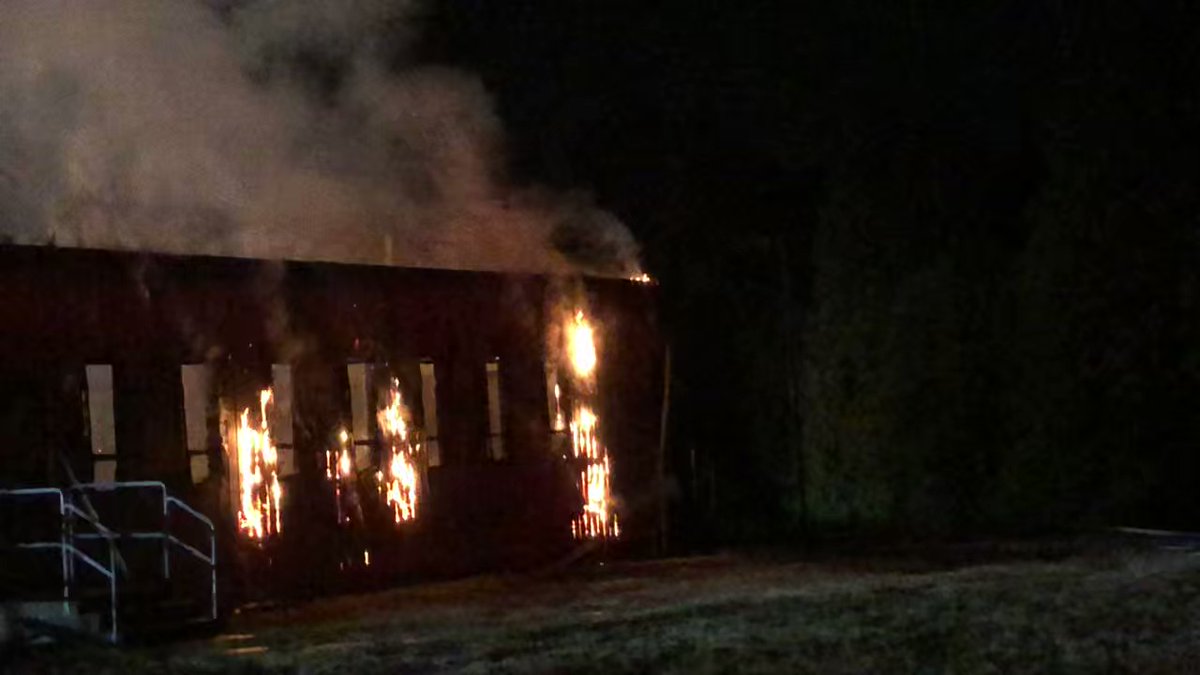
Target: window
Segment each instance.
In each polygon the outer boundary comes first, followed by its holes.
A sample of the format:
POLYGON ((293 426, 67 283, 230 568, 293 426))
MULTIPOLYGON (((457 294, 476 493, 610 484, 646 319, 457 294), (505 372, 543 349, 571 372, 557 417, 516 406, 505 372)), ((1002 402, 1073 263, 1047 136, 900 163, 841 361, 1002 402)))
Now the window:
POLYGON ((280 477, 294 476, 298 471, 295 459, 293 423, 293 382, 291 366, 286 364, 272 364, 272 384, 273 388, 270 427, 273 441, 278 455, 277 472, 280 477))
POLYGON ((420 368, 422 390, 422 405, 423 409, 426 453, 428 466, 433 467, 440 466, 441 462, 440 448, 438 438, 438 422, 436 392, 436 377, 434 363, 430 361, 421 361, 420 368))
POLYGON ((564 410, 564 394, 559 383, 557 368, 552 362, 547 361, 545 365, 547 410, 550 432, 550 450, 553 456, 561 456, 566 457, 569 450, 569 437, 564 410))
POLYGON ((354 456, 355 468, 360 471, 367 470, 372 464, 372 437, 370 421, 372 416, 369 392, 369 385, 371 381, 371 367, 365 363, 349 363, 347 367, 351 409, 351 433, 354 445, 354 456))
POLYGON ((115 482, 117 465, 112 365, 103 364, 90 364, 85 367, 87 387, 87 408, 89 423, 89 432, 93 462, 93 480, 97 482, 115 482))
POLYGON ((505 458, 505 453, 503 441, 502 414, 500 392, 500 383, 499 360, 495 359, 486 364, 488 415, 488 434, 487 447, 489 457, 494 460, 501 460, 505 458))
POLYGON ((210 471, 208 449, 209 419, 212 402, 212 379, 210 367, 206 364, 186 364, 181 367, 185 423, 185 445, 189 460, 190 475, 194 484, 200 483, 208 478, 210 471))

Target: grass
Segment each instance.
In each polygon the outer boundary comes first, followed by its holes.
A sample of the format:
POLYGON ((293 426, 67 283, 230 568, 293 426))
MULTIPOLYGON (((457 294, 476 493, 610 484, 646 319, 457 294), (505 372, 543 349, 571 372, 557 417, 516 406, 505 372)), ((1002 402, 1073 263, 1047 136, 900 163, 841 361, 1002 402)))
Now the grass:
POLYGON ((240 613, 217 639, 152 648, 118 650, 92 647, 28 653, 6 664, 15 672, 74 672, 85 664, 88 672, 270 673, 399 672, 527 673, 912 672, 1008 673, 1013 672, 1191 672, 1200 666, 1200 557, 1189 553, 1125 549, 1076 554, 1057 561, 1019 560, 944 569, 911 558, 839 559, 804 562, 725 557, 614 565, 583 570, 558 578, 488 577, 321 600, 300 607, 240 613))

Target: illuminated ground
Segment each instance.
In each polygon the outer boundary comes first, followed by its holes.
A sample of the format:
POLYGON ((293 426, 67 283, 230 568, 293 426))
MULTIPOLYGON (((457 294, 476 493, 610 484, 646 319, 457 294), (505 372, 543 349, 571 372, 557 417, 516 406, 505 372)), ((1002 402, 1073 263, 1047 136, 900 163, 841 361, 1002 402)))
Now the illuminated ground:
POLYGON ((511 672, 828 672, 1190 672, 1200 660, 1200 557, 1186 551, 1122 550, 1074 555, 1052 562, 1025 560, 935 570, 925 558, 839 558, 806 563, 717 558, 605 567, 559 579, 478 579, 326 600, 297 609, 242 614, 216 640, 149 649, 47 652, 8 665, 21 670, 73 672, 86 662, 89 672, 511 672))

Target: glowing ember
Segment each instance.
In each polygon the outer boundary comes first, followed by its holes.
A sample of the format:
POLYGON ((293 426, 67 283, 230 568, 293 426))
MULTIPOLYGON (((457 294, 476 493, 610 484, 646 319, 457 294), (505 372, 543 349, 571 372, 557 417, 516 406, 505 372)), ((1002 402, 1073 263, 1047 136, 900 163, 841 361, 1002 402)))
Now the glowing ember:
MULTIPOLYGON (((610 482, 611 468, 606 448, 600 443, 598 435, 599 420, 588 398, 594 391, 594 377, 597 361, 593 327, 585 317, 582 310, 576 310, 566 329, 566 348, 575 378, 574 392, 582 399, 575 402, 569 427, 571 433, 573 457, 580 466, 578 486, 583 503, 583 511, 571 524, 575 539, 619 537, 619 527, 613 506, 610 482)), ((556 428, 561 429, 560 388, 555 384, 556 428)))
POLYGON ((592 326, 585 318, 582 310, 577 310, 573 321, 567 328, 567 350, 574 371, 577 378, 585 380, 592 377, 597 363, 597 357, 592 326))
POLYGON ((398 381, 393 379, 387 395, 386 405, 377 412, 379 426, 390 454, 386 475, 386 502, 393 512, 394 519, 397 524, 416 519, 419 496, 419 485, 416 459, 420 446, 410 440, 407 420, 408 411, 403 402, 398 381))
POLYGON ((239 530, 252 539, 261 541, 266 537, 281 532, 280 508, 282 503, 283 491, 277 475, 278 454, 271 438, 268 419, 268 406, 272 400, 272 390, 268 388, 260 391, 258 417, 252 421, 250 408, 244 409, 240 416, 236 439, 238 463, 240 502, 238 516, 239 530))

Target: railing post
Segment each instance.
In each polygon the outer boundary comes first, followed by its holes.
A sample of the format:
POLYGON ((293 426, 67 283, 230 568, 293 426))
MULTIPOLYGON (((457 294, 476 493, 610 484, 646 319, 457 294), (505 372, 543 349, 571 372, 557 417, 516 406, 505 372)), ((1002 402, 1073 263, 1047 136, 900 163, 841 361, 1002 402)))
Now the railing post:
POLYGON ((114 544, 111 538, 108 541, 109 561, 110 597, 110 642, 116 645, 118 637, 117 614, 116 571, 114 549, 114 544))
MULTIPOLYGON (((72 518, 68 521, 65 516, 61 519, 67 523, 65 542, 74 548, 76 543, 74 528, 74 514, 72 510, 72 518)), ((74 555, 67 556, 67 571, 71 584, 73 584, 76 576, 76 560, 74 555)), ((73 501, 68 501, 71 499, 70 493, 66 493, 63 509, 69 503, 74 510, 73 501)))
POLYGON ((63 492, 59 491, 58 493, 60 520, 60 557, 62 581, 63 585, 62 590, 62 607, 64 617, 68 617, 70 612, 69 595, 69 590, 70 580, 68 568, 67 541, 67 522, 63 492))
POLYGON ((162 543, 163 551, 163 579, 170 580, 170 529, 169 506, 165 485, 162 485, 162 501, 163 533, 164 535, 162 543))
POLYGON ((211 606, 212 618, 215 622, 218 616, 217 601, 217 576, 215 530, 210 531, 210 532, 210 557, 211 579, 211 606))

